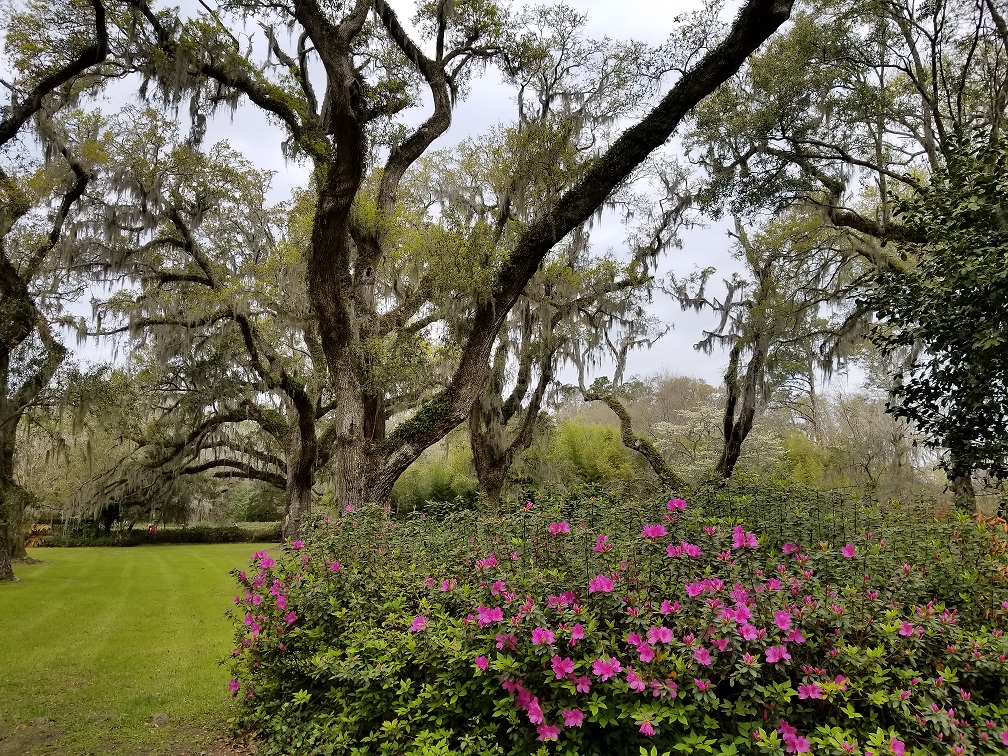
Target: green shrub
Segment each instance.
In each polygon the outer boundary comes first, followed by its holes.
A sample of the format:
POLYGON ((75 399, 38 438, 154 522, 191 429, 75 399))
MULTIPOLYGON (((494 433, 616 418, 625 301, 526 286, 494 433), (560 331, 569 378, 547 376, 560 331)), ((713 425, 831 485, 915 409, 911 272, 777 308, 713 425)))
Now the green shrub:
MULTIPOLYGON (((748 528, 737 516, 691 507, 593 503, 561 516, 561 505, 539 501, 516 514, 490 520, 468 513, 398 522, 374 508, 324 523, 276 559, 260 551, 239 578, 232 614, 236 625, 232 689, 243 701, 238 724, 256 731, 266 753, 403 754, 626 754, 675 752, 728 754, 841 753, 1000 753, 1008 742, 1008 642, 1004 635, 1008 599, 990 537, 968 520, 918 521, 915 539, 897 538, 907 513, 877 510, 874 530, 845 541, 802 544, 748 528)), ((845 534, 855 527, 838 511, 835 532, 845 534)), ((751 498, 730 506, 758 508, 751 498)))
POLYGON ((401 512, 418 512, 439 513, 473 507, 478 497, 478 482, 471 468, 471 455, 466 449, 452 451, 447 454, 440 454, 423 457, 412 464, 396 482, 392 495, 397 510, 401 512))
POLYGON ((92 534, 78 532, 66 535, 52 534, 45 537, 39 545, 45 547, 132 546, 163 544, 265 543, 281 541, 281 522, 263 523, 256 527, 226 526, 196 526, 184 528, 159 528, 154 534, 145 530, 119 531, 108 534, 104 533, 92 534))
POLYGON ((248 480, 239 482, 228 490, 226 496, 226 510, 229 522, 274 522, 282 519, 284 500, 283 492, 270 485, 259 481, 248 480))

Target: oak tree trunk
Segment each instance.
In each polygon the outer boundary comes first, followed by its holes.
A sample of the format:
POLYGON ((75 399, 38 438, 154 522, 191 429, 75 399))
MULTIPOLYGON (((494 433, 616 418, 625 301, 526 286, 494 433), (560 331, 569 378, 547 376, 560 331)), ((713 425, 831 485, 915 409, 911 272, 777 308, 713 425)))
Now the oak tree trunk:
POLYGON ((0 415, 0 491, 0 581, 10 581, 16 579, 13 572, 12 561, 16 545, 17 535, 20 529, 24 502, 23 492, 15 482, 13 477, 14 449, 14 434, 3 425, 9 418, 0 415))
POLYGON ((738 367, 741 354, 741 344, 737 343, 731 350, 729 364, 725 378, 727 396, 724 417, 724 444, 717 468, 718 475, 725 480, 731 477, 740 457, 743 444, 753 428, 756 412, 760 379, 766 359, 766 344, 758 333, 753 341, 753 354, 749 361, 741 386, 738 379, 738 367), (736 413, 740 400, 741 406, 736 413))
POLYGON ((10 581, 15 579, 12 566, 18 533, 20 529, 24 502, 23 492, 14 480, 14 468, 15 440, 18 417, 9 405, 7 397, 9 378, 9 351, 0 349, 0 581, 10 581))
POLYGON ((287 483, 285 491, 285 514, 282 533, 282 541, 297 540, 301 535, 304 519, 310 508, 318 448, 314 420, 311 412, 300 412, 298 421, 291 424, 287 464, 287 483))

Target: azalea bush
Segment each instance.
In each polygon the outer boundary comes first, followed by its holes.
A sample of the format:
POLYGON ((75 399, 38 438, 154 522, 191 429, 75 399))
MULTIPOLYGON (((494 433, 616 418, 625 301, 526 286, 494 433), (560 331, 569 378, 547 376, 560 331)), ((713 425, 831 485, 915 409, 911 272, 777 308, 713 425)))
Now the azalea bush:
POLYGON ((1008 744, 1008 639, 1004 638, 1008 600, 993 535, 968 519, 917 520, 914 539, 904 537, 906 511, 878 512, 855 538, 848 522, 833 529, 843 540, 805 542, 678 499, 666 503, 571 507, 531 501, 514 514, 490 520, 465 512, 447 517, 398 521, 376 508, 319 521, 309 536, 274 556, 259 551, 241 574, 232 612, 237 628, 230 687, 243 704, 237 725, 254 731, 268 753, 399 754, 782 754, 786 753, 873 754, 1001 753, 1008 744))

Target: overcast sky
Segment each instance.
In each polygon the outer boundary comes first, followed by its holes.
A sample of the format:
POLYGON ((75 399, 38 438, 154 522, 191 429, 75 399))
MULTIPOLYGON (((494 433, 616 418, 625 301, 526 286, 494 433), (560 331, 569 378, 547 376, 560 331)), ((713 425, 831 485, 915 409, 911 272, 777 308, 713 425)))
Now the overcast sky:
MULTIPOLYGON (((702 338, 703 329, 713 327, 715 320, 711 313, 683 312, 671 298, 656 293, 652 315, 673 328, 650 349, 637 351, 629 358, 626 375, 645 376, 664 371, 695 376, 718 385, 728 357, 720 350, 709 356, 695 350, 692 346, 702 338)), ((675 26, 674 17, 692 8, 696 4, 679 0, 660 2, 651 0, 571 0, 569 4, 587 14, 587 32, 589 36, 642 41, 657 45, 664 41, 675 26)), ((291 189, 307 184, 307 166, 285 162, 280 150, 281 132, 255 108, 245 106, 233 117, 227 113, 220 115, 208 125, 207 144, 224 139, 263 168, 275 171, 274 188, 277 200, 288 197, 291 189)), ((495 70, 489 67, 482 78, 472 86, 468 98, 456 105, 451 130, 435 144, 435 148, 447 147, 471 135, 485 132, 494 125, 511 119, 514 109, 511 93, 501 82, 495 70)), ((672 272, 686 274, 698 267, 714 266, 719 270, 716 279, 729 276, 735 264, 730 255, 730 244, 724 223, 684 233, 683 248, 669 251, 659 262, 659 276, 672 272)), ((593 243, 597 249, 618 248, 624 242, 625 231, 613 217, 607 215, 593 231, 593 243)), ((413 14, 412 0, 392 0, 392 5, 405 23, 413 14)), ((81 350, 81 356, 93 358, 101 354, 89 346, 81 350)), ((418 110, 410 117, 418 122, 425 114, 418 110)), ((199 8, 195 2, 182 2, 183 7, 199 8)), ((246 31, 262 34, 254 25, 246 31)))

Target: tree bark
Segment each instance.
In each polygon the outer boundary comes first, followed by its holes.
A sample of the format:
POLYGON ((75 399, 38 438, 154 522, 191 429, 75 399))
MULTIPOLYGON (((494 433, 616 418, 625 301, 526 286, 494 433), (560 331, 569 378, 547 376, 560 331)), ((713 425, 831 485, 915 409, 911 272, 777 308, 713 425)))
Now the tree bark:
POLYGON ((956 508, 968 514, 974 514, 977 510, 977 505, 975 491, 972 480, 971 474, 961 474, 952 478, 950 482, 950 486, 956 508))
POLYGON ((740 457, 743 444, 754 426, 760 379, 766 359, 766 345, 758 332, 753 339, 753 354, 747 365, 743 383, 739 385, 738 370, 741 353, 741 341, 731 349, 729 364, 725 377, 726 393, 727 391, 724 419, 724 445, 717 467, 717 474, 725 480, 731 477, 740 457), (741 400, 741 406, 736 417, 739 400, 741 400))
POLYGON ((304 519, 310 509, 315 470, 318 459, 318 446, 315 427, 314 408, 306 405, 303 412, 298 412, 298 420, 292 423, 289 434, 287 468, 287 481, 285 491, 285 513, 282 534, 283 541, 297 540, 301 535, 304 519))
POLYGON ((504 344, 498 345, 485 389, 473 404, 469 417, 470 443, 478 479, 486 496, 489 513, 495 516, 499 513, 503 489, 509 472, 517 456, 530 447, 533 440, 535 427, 546 393, 555 373, 555 357, 559 344, 544 347, 537 361, 535 352, 529 346, 527 332, 523 335, 515 386, 507 399, 502 396, 509 348, 504 344), (530 384, 533 366, 538 362, 539 376, 527 406, 523 406, 530 384), (507 436, 509 422, 520 416, 517 429, 509 442, 507 436))
POLYGON ((0 347, 0 581, 11 581, 16 579, 13 571, 12 564, 17 537, 21 522, 24 503, 23 493, 14 480, 14 462, 16 430, 18 418, 10 409, 8 398, 10 351, 0 347))

